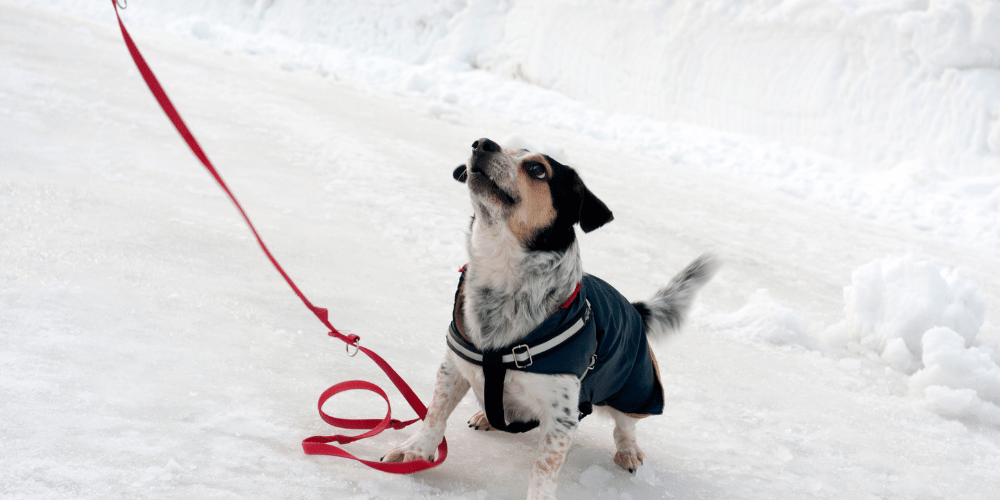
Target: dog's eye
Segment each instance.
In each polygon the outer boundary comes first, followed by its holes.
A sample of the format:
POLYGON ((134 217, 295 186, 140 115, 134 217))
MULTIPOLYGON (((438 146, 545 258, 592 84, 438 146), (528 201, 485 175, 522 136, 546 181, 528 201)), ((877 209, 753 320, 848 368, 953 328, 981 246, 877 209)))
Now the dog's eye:
POLYGON ((525 165, 525 168, 528 174, 537 179, 544 180, 546 177, 547 173, 544 167, 541 163, 535 162, 530 162, 525 165))

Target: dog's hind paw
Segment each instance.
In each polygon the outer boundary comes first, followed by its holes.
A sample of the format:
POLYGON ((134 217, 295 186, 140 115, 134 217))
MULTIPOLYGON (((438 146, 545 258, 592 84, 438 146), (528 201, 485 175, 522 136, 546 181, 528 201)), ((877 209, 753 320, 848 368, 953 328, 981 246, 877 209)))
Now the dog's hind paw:
POLYGON ((629 448, 616 452, 614 458, 614 462, 621 467, 631 473, 634 473, 643 462, 644 458, 644 453, 637 448, 629 448))
POLYGON ((469 427, 476 430, 489 431, 494 429, 490 424, 483 410, 479 410, 468 420, 469 427))

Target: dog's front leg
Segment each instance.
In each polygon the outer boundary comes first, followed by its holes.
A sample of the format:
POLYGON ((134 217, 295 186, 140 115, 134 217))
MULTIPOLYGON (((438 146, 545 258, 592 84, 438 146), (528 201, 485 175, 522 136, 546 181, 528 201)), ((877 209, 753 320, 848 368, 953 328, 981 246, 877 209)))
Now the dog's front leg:
POLYGON ((447 419, 470 388, 469 382, 461 375, 454 362, 450 351, 438 370, 434 393, 426 415, 419 430, 403 443, 390 451, 383 457, 383 461, 390 462, 405 462, 420 459, 431 461, 435 460, 436 451, 444 436, 447 419))
POLYGON ((528 500, 555 499, 558 473, 566 458, 579 422, 578 404, 580 388, 580 382, 575 376, 539 376, 539 380, 532 383, 533 387, 546 393, 540 399, 543 409, 540 416, 540 424, 541 430, 539 448, 539 455, 534 465, 529 479, 528 500))

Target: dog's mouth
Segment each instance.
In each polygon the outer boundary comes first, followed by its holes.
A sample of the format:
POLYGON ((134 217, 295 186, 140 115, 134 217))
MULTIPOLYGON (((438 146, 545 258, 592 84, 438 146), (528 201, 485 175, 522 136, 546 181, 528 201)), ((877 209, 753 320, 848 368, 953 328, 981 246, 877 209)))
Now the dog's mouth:
POLYGON ((468 172, 469 176, 468 181, 471 188, 483 194, 492 195, 500 203, 507 206, 513 206, 515 203, 515 198, 498 186, 480 166, 476 162, 472 162, 472 165, 468 172))

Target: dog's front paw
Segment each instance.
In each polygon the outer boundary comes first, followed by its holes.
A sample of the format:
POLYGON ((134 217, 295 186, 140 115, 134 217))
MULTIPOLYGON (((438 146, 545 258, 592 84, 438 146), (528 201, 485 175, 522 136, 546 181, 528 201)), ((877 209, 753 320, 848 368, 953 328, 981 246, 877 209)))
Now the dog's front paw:
POLYGON ((425 460, 433 462, 436 458, 436 452, 440 439, 435 440, 430 436, 426 436, 421 433, 417 433, 412 436, 405 442, 389 451, 386 455, 382 457, 381 461, 386 462, 407 462, 417 460, 425 460))
POLYGON ((472 416, 468 422, 470 428, 473 428, 477 430, 489 431, 494 429, 490 424, 483 410, 479 410, 472 416))
POLYGON ((631 473, 634 473, 643 462, 644 458, 644 453, 637 447, 629 447, 617 451, 614 457, 614 462, 621 467, 631 473))
POLYGON ((546 492, 545 493, 533 492, 529 491, 527 495, 526 500, 556 500, 554 493, 550 493, 546 492))

